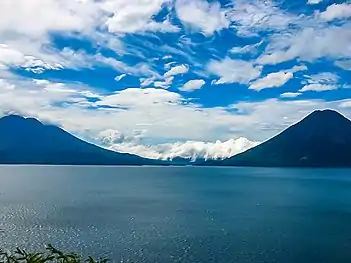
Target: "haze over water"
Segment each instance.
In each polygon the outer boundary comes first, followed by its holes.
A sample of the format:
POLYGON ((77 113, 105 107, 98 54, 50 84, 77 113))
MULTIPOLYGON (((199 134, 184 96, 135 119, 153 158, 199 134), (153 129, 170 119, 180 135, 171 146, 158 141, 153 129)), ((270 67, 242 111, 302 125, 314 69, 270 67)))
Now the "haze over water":
POLYGON ((51 243, 59 248, 101 256, 107 256, 115 262, 202 262, 246 262, 318 263, 329 262, 334 263, 351 261, 351 235, 349 230, 351 219, 351 170, 341 169, 214 168, 194 167, 68 167, 2 166, 0 170, 0 247, 11 248, 18 246, 28 248, 43 248, 45 243, 51 243))

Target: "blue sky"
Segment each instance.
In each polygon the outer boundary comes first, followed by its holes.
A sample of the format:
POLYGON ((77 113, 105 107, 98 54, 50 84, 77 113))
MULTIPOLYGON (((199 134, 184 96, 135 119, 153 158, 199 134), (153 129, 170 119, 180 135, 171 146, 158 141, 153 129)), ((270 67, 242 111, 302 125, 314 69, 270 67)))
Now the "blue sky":
POLYGON ((90 141, 118 150, 159 157, 165 152, 180 155, 184 153, 191 155, 226 156, 267 139, 300 119, 314 109, 333 108, 351 118, 351 3, 347 1, 315 0, 238 0, 228 1, 184 0, 46 0, 5 0, 0 2, 0 110, 1 114, 15 113, 38 118, 43 121, 56 124, 73 133, 90 141))

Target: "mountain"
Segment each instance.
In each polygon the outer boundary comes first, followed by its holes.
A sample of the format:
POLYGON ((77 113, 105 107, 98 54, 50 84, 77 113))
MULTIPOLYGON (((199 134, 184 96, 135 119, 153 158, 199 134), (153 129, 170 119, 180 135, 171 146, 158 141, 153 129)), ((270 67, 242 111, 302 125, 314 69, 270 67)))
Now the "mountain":
POLYGON ((351 167, 351 121, 336 111, 330 110, 325 110, 321 111, 315 111, 299 122, 293 125, 276 136, 261 144, 245 152, 219 162, 209 162, 208 165, 244 166, 281 167, 351 167))
POLYGON ((0 164, 39 164, 62 165, 145 165, 160 164, 160 161, 149 160, 135 155, 114 152, 99 147, 79 139, 58 127, 51 125, 44 125, 36 119, 30 118, 25 118, 15 115, 9 115, 0 119, 0 164))

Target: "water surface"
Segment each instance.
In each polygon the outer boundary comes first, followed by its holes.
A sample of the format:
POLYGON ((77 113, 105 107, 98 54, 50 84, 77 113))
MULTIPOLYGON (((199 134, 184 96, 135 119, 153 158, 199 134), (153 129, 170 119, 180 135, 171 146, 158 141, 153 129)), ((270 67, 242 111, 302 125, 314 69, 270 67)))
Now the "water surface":
POLYGON ((263 262, 296 263, 351 262, 351 170, 341 169, 327 170, 309 169, 230 168, 178 167, 69 167, 1 166, 0 174, 0 247, 11 248, 18 246, 28 248, 43 248, 45 243, 51 243, 59 248, 108 257, 115 262, 177 262, 194 263, 223 262, 256 263, 263 262))

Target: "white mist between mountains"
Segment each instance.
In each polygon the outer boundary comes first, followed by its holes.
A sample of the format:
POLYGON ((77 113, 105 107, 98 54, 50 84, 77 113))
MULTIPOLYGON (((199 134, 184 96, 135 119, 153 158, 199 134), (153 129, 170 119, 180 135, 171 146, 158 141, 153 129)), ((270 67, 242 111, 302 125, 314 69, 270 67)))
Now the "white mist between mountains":
POLYGON ((247 140, 247 138, 241 137, 235 139, 233 138, 223 142, 219 140, 215 142, 190 141, 170 143, 150 144, 144 144, 140 138, 136 137, 128 137, 117 131, 113 130, 107 130, 100 133, 96 139, 100 142, 107 148, 114 151, 125 153, 129 153, 152 159, 168 160, 172 160, 176 158, 180 158, 189 159, 193 161, 200 159, 223 159, 228 158, 245 151, 256 146, 261 142, 247 140))

